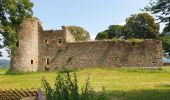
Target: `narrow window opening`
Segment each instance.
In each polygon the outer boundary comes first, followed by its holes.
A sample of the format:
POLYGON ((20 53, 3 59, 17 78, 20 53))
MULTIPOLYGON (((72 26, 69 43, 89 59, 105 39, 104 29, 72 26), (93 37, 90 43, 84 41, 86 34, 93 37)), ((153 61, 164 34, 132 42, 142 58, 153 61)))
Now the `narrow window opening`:
POLYGON ((60 44, 64 41, 62 39, 58 39, 58 43, 60 44))
POLYGON ((47 40, 45 40, 46 46, 50 45, 49 44, 49 41, 47 40))
POLYGON ((31 64, 33 64, 33 60, 31 60, 31 64))
POLYGON ((49 67, 50 61, 49 63, 49 58, 46 58, 46 62, 45 69, 47 71, 49 71, 49 67))
POLYGON ((49 65, 50 64, 49 59, 50 58, 46 58, 46 65, 49 65))
POLYGON ((16 46, 17 47, 19 47, 19 41, 17 41, 16 46))

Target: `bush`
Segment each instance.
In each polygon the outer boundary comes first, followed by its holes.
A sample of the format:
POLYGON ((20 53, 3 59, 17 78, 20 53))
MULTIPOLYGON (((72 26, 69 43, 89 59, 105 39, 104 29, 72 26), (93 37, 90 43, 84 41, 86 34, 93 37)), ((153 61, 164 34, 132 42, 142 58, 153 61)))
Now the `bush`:
POLYGON ((84 85, 80 94, 79 92, 78 86, 77 82, 78 84, 78 82, 76 73, 73 74, 73 78, 71 75, 69 71, 64 73, 59 73, 56 78, 56 80, 54 88, 52 88, 48 82, 47 82, 45 78, 42 79, 42 84, 45 91, 45 92, 47 99, 48 100, 106 100, 104 89, 103 90, 102 92, 98 93, 94 91, 93 90, 90 85, 89 77, 86 81, 85 87, 84 85))

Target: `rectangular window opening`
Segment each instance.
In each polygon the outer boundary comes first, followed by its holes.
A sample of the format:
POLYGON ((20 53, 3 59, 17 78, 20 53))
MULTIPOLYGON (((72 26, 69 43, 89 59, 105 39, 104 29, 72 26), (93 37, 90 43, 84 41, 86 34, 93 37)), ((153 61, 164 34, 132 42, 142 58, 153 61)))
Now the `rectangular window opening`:
POLYGON ((31 60, 31 64, 33 64, 33 60, 31 60))

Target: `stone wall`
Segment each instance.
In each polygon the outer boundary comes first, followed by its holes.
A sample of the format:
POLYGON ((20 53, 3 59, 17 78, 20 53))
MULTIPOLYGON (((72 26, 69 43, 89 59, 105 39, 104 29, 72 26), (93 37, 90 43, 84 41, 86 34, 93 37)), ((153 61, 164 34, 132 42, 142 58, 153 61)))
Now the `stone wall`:
POLYGON ((64 26, 62 26, 62 28, 64 31, 66 35, 65 34, 66 38, 65 36, 66 40, 67 43, 72 42, 76 42, 75 38, 74 37, 68 29, 64 26))
POLYGON ((56 51, 50 59, 50 68, 51 70, 59 68, 68 67, 73 67, 77 68, 82 67, 98 67, 96 66, 105 67, 153 67, 162 67, 163 63, 162 62, 162 45, 160 41, 152 40, 146 40, 143 42, 135 42, 137 43, 131 42, 127 42, 123 41, 119 42, 107 41, 101 41, 87 42, 83 42, 67 43, 63 45, 59 46, 56 47, 56 51))
POLYGON ((49 60, 55 56, 54 54, 56 53, 56 47, 59 45, 61 45, 65 43, 66 42, 65 37, 64 30, 60 30, 52 31, 54 30, 49 30, 47 31, 42 31, 39 35, 39 58, 38 56, 39 60, 39 67, 38 65, 39 70, 44 70, 46 66, 47 67, 50 67, 45 63, 47 63, 47 59, 49 59, 49 60), (62 43, 60 43, 59 44, 58 39, 62 39, 62 43))
POLYGON ((11 70, 24 71, 24 72, 31 71, 44 70, 46 66, 48 69, 49 65, 49 63, 47 66, 47 59, 50 60, 49 58, 53 58, 56 50, 56 47, 59 45, 65 44, 67 42, 74 42, 75 40, 73 36, 71 34, 67 29, 67 28, 63 26, 61 30, 43 30, 43 29, 40 22, 37 18, 29 18, 31 19, 26 19, 21 23, 19 33, 18 32, 19 41, 18 46, 14 54, 12 55, 10 68, 11 70))
POLYGON ((160 67, 163 65, 162 60, 162 44, 160 41, 152 40, 146 40, 143 42, 128 42, 122 41, 118 42, 108 41, 104 41, 82 42, 75 42, 75 39, 67 29, 66 27, 62 27, 62 30, 43 30, 43 29, 39 20, 34 18, 35 19, 24 20, 22 24, 21 23, 21 28, 18 34, 19 40, 19 46, 16 51, 12 56, 11 61, 11 70, 24 71, 24 72, 28 71, 47 70, 53 70, 58 68, 69 67, 77 67, 75 68, 84 67, 95 67, 99 66, 104 67, 155 67, 160 67))

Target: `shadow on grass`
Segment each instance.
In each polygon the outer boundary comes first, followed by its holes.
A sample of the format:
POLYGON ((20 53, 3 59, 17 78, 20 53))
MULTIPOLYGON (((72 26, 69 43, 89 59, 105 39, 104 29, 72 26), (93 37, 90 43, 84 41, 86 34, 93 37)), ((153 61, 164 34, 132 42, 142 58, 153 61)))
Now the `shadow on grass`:
POLYGON ((110 100, 170 100, 170 89, 157 89, 155 90, 140 90, 128 91, 124 92, 118 91, 113 91, 106 94, 109 99, 110 100))
POLYGON ((12 70, 8 70, 2 75, 24 75, 31 74, 44 73, 42 72, 49 73, 45 71, 39 71, 33 72, 29 71, 31 72, 24 72, 12 70))

